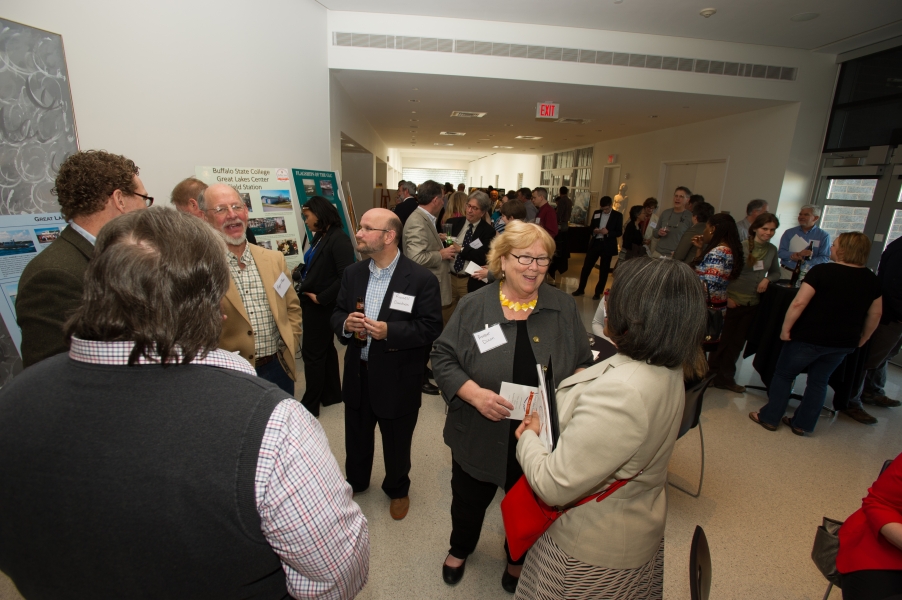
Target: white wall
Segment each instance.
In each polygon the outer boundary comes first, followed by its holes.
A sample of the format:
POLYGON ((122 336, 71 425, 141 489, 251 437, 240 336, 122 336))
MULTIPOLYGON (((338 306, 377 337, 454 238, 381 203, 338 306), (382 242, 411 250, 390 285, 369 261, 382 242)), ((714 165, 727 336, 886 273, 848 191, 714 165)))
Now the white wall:
POLYGON ((396 157, 389 150, 384 142, 366 118, 360 111, 356 103, 333 75, 329 75, 329 81, 330 99, 330 140, 332 169, 340 172, 342 163, 341 138, 342 132, 371 153, 383 160, 390 156, 389 165, 397 169, 396 157))
POLYGON ((63 35, 80 149, 103 149, 128 156, 141 167, 141 177, 150 194, 166 202, 174 184, 193 174, 195 165, 328 168, 328 95, 309 91, 328 87, 326 9, 312 0, 263 0, 255 2, 184 0, 161 0, 153 2, 119 2, 112 0, 4 0, 3 17, 63 35), (303 23, 303 35, 298 35, 298 23, 303 23))
POLYGON ((724 159, 728 161, 721 209, 729 211, 736 219, 743 218, 748 200, 759 198, 768 200, 771 211, 776 210, 782 224, 792 226, 799 207, 785 200, 778 205, 793 141, 794 127, 800 107, 795 103, 775 107, 595 144, 592 191, 599 190, 608 155, 617 154, 616 164, 621 164, 620 181, 628 184, 629 205, 640 204, 648 197, 657 197, 664 209, 671 206, 672 190, 661 190, 664 162, 717 160, 724 159))
POLYGON ((342 153, 342 180, 350 184, 355 211, 358 221, 364 212, 373 207, 373 196, 375 185, 375 159, 373 155, 368 153, 342 153))
POLYGON ((524 173, 523 186, 533 188, 538 186, 540 178, 541 155, 513 154, 495 154, 478 159, 471 163, 468 173, 467 185, 477 187, 495 186, 495 176, 499 175, 498 187, 508 190, 517 188, 517 173, 524 173), (480 185, 480 176, 482 176, 482 182, 480 185))
POLYGON ((421 168, 461 170, 468 170, 472 161, 468 160, 443 158, 413 157, 404 156, 402 159, 402 168, 421 168))

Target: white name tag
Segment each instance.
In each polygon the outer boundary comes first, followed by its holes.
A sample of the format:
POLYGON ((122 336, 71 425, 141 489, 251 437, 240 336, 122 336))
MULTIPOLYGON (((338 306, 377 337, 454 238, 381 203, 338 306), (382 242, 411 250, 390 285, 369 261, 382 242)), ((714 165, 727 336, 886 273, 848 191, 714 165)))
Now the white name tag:
POLYGON ((280 297, 284 297, 285 294, 290 287, 291 283, 287 276, 282 272, 279 277, 274 284, 274 289, 276 290, 280 297))
POLYGON ((811 242, 812 248, 819 248, 820 245, 820 241, 818 240, 812 240, 811 242))
POLYGON ((536 219, 535 217, 535 224, 537 224, 541 225, 541 218, 537 217, 536 219))
POLYGON ((481 240, 477 238, 477 239, 472 240, 469 246, 474 249, 478 249, 484 246, 481 240))
POLYGON ((655 221, 650 221, 648 227, 650 227, 652 229, 656 228, 657 222, 655 221))
POLYGON ((474 333, 474 338, 481 353, 484 353, 507 343, 507 341, 499 324, 496 325, 474 333))
POLYGON ((411 313, 415 298, 414 296, 394 292, 390 305, 390 309, 397 310, 408 313, 411 313))
POLYGON ((764 270, 765 266, 764 265, 763 260, 759 260, 753 265, 753 270, 756 271, 764 270))

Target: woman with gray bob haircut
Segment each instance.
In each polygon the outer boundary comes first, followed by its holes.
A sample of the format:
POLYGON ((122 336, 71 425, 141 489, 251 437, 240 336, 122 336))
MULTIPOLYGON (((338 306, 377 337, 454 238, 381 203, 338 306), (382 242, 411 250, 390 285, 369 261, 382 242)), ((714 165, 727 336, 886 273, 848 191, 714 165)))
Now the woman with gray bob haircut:
POLYGON ((601 502, 590 502, 572 509, 554 523, 528 552, 516 592, 517 599, 625 598, 660 599, 663 595, 663 542, 667 509, 667 468, 683 415, 685 397, 684 378, 700 376, 706 368, 701 348, 707 318, 703 287, 692 269, 678 261, 638 258, 624 262, 616 272, 608 300, 605 332, 618 348, 617 354, 563 380, 556 391, 561 436, 550 454, 538 437, 539 418, 528 415, 517 429, 517 459, 533 491, 548 505, 565 508, 622 480, 626 483, 601 502))

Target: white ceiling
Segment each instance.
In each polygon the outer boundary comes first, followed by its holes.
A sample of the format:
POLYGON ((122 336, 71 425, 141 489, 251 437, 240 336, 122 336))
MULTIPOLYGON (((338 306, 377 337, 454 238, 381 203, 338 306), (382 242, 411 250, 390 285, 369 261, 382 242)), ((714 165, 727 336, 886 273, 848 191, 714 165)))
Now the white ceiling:
POLYGON ((781 103, 776 101, 583 85, 567 85, 469 77, 348 70, 334 70, 335 77, 352 99, 359 99, 357 106, 387 145, 392 148, 475 153, 481 156, 497 152, 538 154, 588 145, 598 142, 774 106, 781 103), (560 124, 535 118, 535 103, 549 100, 559 103, 562 117, 593 120, 586 125, 560 124), (449 115, 456 110, 488 113, 484 118, 456 118, 449 115), (517 135, 542 136, 542 140, 528 141, 514 139, 517 135), (440 136, 441 131, 465 132, 463 137, 440 136), (494 149, 496 145, 514 147, 510 149, 494 149), (435 147, 434 143, 455 145, 435 147), (415 136, 416 147, 410 143, 415 136))
POLYGON ((379 0, 317 0, 329 10, 399 14, 574 27, 796 48, 841 53, 902 34, 902 0, 701 0, 620 0, 572 0, 379 0), (807 12, 819 13, 820 17, 804 22, 789 21, 791 16, 807 12), (709 7, 716 8, 718 13, 707 19, 700 16, 698 11, 709 7))

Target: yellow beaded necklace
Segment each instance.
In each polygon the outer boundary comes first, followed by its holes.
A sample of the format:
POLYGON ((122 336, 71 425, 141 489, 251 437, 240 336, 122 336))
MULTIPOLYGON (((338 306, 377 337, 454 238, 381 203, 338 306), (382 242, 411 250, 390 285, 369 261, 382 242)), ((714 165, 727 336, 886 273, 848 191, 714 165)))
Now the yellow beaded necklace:
POLYGON ((502 290, 502 282, 499 282, 499 296, 500 302, 503 307, 508 307, 516 312, 521 310, 525 312, 525 311, 534 309, 537 303, 538 297, 527 303, 512 302, 506 298, 502 290))

